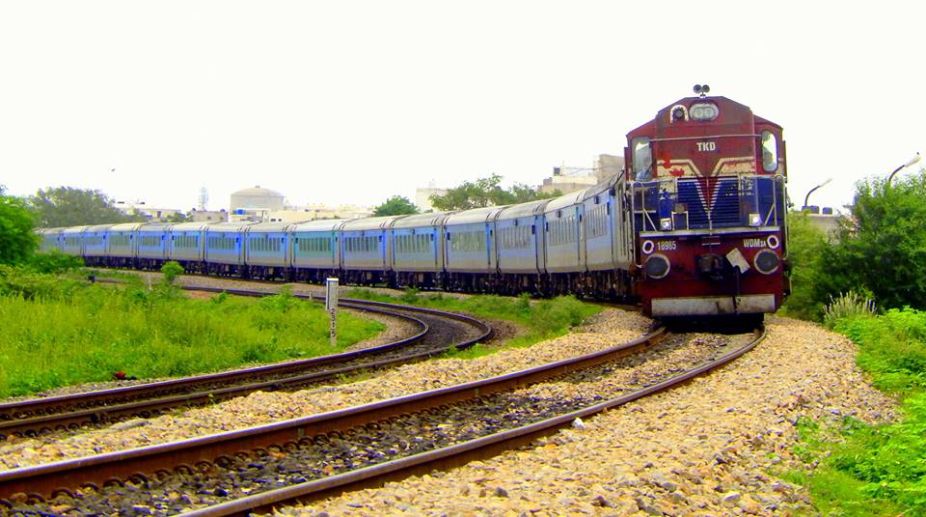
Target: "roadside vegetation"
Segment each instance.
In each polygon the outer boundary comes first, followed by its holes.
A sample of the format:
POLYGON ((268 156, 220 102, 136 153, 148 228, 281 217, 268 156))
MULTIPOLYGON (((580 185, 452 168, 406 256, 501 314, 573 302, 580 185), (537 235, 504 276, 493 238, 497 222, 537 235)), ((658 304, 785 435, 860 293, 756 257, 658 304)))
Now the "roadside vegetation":
MULTIPOLYGON (((379 322, 361 319, 344 312, 338 314, 338 341, 335 350, 329 344, 327 315, 322 306, 301 301, 287 292, 261 299, 241 298, 219 294, 207 299, 190 299, 168 280, 150 287, 138 280, 121 287, 87 284, 82 277, 40 273, 28 267, 0 266, 0 374, 0 397, 23 395, 72 384, 112 380, 116 376, 144 379, 184 375, 221 370, 252 363, 265 363, 337 352, 354 343, 372 337, 385 327, 379 322)), ((168 264, 165 279, 176 277, 168 264)))
MULTIPOLYGON (((388 296, 365 289, 353 289, 348 292, 347 297, 387 302, 408 304, 447 311, 467 313, 480 318, 511 322, 524 332, 504 342, 506 347, 525 347, 541 341, 562 335, 602 310, 599 306, 579 301, 574 296, 564 296, 551 299, 533 300, 526 294, 516 298, 491 295, 477 295, 461 297, 439 293, 422 293, 415 289, 407 289, 401 296, 388 296)), ((472 358, 492 353, 499 348, 478 344, 467 350, 450 352, 451 356, 461 358, 472 358)))
POLYGON ((926 515, 926 311, 926 226, 926 171, 891 184, 875 179, 859 185, 851 212, 833 235, 827 236, 810 226, 802 215, 791 218, 792 295, 785 306, 784 314, 817 321, 850 338, 858 346, 857 365, 869 374, 874 386, 898 399, 901 410, 897 422, 873 426, 847 416, 834 425, 803 418, 798 425, 801 440, 796 452, 808 465, 808 469, 785 474, 789 480, 807 487, 818 510, 825 515, 926 515))

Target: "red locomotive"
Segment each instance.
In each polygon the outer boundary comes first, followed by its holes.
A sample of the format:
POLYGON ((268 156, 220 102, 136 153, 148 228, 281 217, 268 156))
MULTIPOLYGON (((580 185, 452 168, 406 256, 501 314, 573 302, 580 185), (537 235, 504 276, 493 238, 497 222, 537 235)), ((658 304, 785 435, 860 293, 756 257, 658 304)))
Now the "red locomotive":
POLYGON ((646 313, 659 318, 706 315, 751 315, 760 320, 765 313, 776 311, 789 291, 789 279, 784 273, 787 255, 785 150, 781 126, 753 114, 750 108, 726 98, 708 96, 709 86, 696 85, 696 97, 683 98, 658 112, 656 118, 628 133, 628 146, 625 150, 627 180, 638 268, 635 289, 646 313))

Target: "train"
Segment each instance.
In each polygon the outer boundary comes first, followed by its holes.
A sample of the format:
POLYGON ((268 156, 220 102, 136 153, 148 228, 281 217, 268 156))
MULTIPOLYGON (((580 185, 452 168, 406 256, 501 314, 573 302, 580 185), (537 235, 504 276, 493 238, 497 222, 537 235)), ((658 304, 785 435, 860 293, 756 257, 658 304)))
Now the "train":
POLYGON ((709 87, 698 85, 694 94, 662 108, 653 119, 627 133, 624 171, 593 187, 554 198, 504 206, 490 206, 454 212, 287 223, 135 223, 40 229, 41 249, 82 256, 88 265, 156 269, 168 261, 177 261, 187 272, 244 278, 322 283, 327 277, 339 277, 342 283, 507 294, 528 293, 547 296, 568 293, 590 298, 634 300, 645 314, 660 319, 723 316, 760 318, 777 310, 788 293, 785 148, 781 126, 753 114, 751 108, 721 96, 708 96, 709 87))

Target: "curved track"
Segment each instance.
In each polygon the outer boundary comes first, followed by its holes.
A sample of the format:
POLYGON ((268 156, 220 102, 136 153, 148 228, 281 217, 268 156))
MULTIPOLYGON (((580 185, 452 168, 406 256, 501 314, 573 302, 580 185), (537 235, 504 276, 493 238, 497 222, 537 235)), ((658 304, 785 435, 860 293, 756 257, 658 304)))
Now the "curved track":
MULTIPOLYGON (((514 389, 549 379, 582 375, 600 368, 599 374, 607 374, 614 361, 630 356, 632 366, 639 354, 660 348, 654 346, 662 336, 661 329, 643 338, 602 351, 501 376, 293 420, 178 442, 9 471, 0 473, 0 496, 11 511, 32 511, 46 506, 42 501, 57 494, 73 494, 82 487, 86 489, 76 501, 105 500, 115 497, 151 497, 147 487, 168 483, 194 483, 200 495, 204 486, 216 502, 231 496, 242 498, 193 511, 191 515, 243 515, 253 511, 266 511, 281 504, 309 500, 356 487, 380 484, 385 480, 459 464, 520 445, 569 425, 575 418, 583 418, 669 388, 729 362, 755 347, 766 335, 758 330, 748 344, 712 351, 690 368, 670 370, 656 380, 644 380, 639 386, 608 400, 587 396, 576 405, 530 406, 524 412, 537 414, 522 425, 497 425, 497 431, 443 445, 435 443, 405 443, 404 449, 363 462, 363 440, 382 441, 407 425, 416 425, 432 416, 441 423, 455 410, 479 409, 486 399, 511 397, 514 389), (288 477, 288 486, 247 496, 232 492, 226 476, 231 475, 238 479, 252 471, 263 478, 288 477), (320 459, 319 468, 310 466, 302 457, 308 451, 320 459), (221 480, 217 486, 209 484, 216 476, 221 480), (341 462, 332 470, 333 462, 341 462)), ((477 418, 505 424, 503 413, 495 413, 493 418, 477 418)), ((163 511, 170 514, 187 509, 189 504, 180 509, 163 511)), ((87 508, 93 512, 114 510, 87 508)))
MULTIPOLYGON (((72 429, 83 425, 111 422, 133 416, 149 416, 172 408, 203 405, 247 394, 258 390, 267 391, 296 388, 367 370, 386 367, 421 360, 446 351, 451 347, 464 348, 491 337, 491 326, 468 316, 429 309, 362 300, 342 299, 339 306, 400 318, 415 324, 419 332, 405 339, 357 351, 217 373, 83 393, 25 400, 0 404, 0 436, 35 434, 51 430, 72 429)), ((199 291, 220 291, 243 296, 263 296, 267 294, 258 291, 198 288, 192 288, 199 291)), ((295 296, 312 300, 311 296, 295 296)))

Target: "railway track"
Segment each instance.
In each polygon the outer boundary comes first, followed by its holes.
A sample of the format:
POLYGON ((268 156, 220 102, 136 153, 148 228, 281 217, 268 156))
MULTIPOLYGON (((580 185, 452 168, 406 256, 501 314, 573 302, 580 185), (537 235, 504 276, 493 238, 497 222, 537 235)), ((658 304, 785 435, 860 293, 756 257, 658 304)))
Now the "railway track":
MULTIPOLYGON (((468 316, 441 311, 362 300, 342 299, 339 306, 403 319, 416 325, 418 331, 408 338, 366 349, 301 360, 97 391, 4 403, 0 404, 0 439, 13 435, 33 435, 49 431, 73 429, 87 425, 109 423, 136 416, 146 417, 175 408, 203 405, 244 395, 256 391, 271 391, 299 388, 367 370, 383 368, 424 359, 444 352, 452 347, 464 348, 491 337, 491 326, 468 316)), ((226 293, 243 296, 264 296, 268 293, 248 290, 213 289, 198 287, 190 290, 226 293)), ((312 296, 294 295, 309 300, 312 296)))
POLYGON ((528 442, 568 425, 576 420, 671 387, 735 359, 763 340, 765 331, 758 331, 742 345, 734 340, 720 346, 700 346, 704 356, 683 367, 676 365, 658 375, 631 374, 628 383, 607 393, 587 393, 567 398, 530 396, 514 390, 555 378, 570 384, 606 377, 620 367, 635 372, 646 365, 641 354, 672 354, 674 345, 658 344, 683 338, 664 335, 661 329, 642 338, 606 350, 497 377, 264 426, 172 443, 4 472, 0 473, 0 497, 11 512, 48 511, 52 508, 70 508, 79 513, 146 512, 169 514, 192 511, 191 515, 237 515, 313 498, 418 472, 459 464, 528 442))

